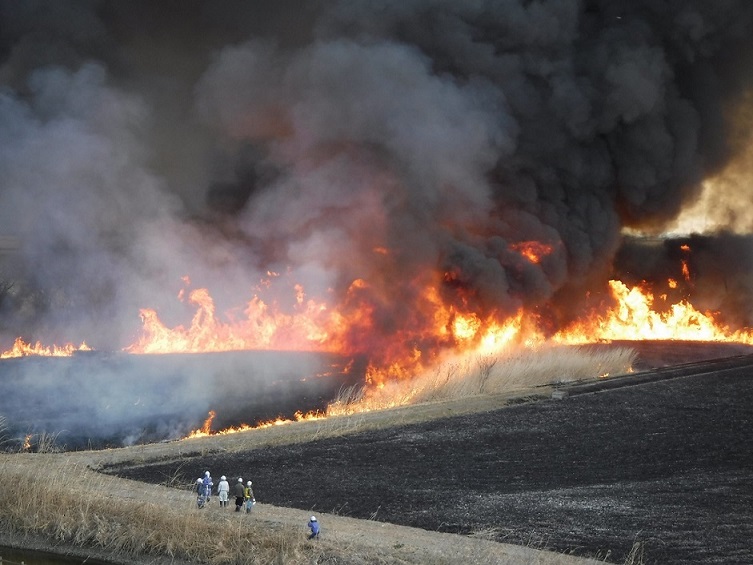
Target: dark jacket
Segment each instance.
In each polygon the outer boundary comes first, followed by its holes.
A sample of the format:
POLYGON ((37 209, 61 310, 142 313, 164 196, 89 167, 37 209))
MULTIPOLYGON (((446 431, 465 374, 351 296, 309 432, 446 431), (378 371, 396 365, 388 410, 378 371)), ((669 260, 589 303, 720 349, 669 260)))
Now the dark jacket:
POLYGON ((235 497, 240 498, 244 498, 244 485, 240 482, 236 482, 233 488, 232 492, 235 497))

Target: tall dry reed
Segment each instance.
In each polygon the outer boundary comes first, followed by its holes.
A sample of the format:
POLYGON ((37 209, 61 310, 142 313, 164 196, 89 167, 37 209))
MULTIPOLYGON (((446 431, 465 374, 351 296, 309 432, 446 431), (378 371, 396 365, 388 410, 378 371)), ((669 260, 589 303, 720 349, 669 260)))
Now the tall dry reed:
POLYGON ((539 347, 515 350, 492 355, 470 357, 462 356, 448 358, 429 372, 412 379, 388 382, 378 389, 368 388, 353 388, 345 390, 328 408, 328 415, 346 414, 365 410, 374 410, 432 402, 462 399, 480 395, 493 395, 509 393, 516 391, 532 391, 539 387, 628 373, 636 359, 636 352, 628 348, 597 348, 547 345, 539 347))

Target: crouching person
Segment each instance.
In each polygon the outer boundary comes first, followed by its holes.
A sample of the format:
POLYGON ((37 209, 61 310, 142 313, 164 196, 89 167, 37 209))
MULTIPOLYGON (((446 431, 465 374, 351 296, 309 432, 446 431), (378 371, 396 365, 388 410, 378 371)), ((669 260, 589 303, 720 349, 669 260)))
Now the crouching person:
POLYGON ((309 521, 307 525, 310 531, 308 538, 309 540, 314 539, 319 539, 320 527, 316 517, 315 516, 311 516, 309 521))

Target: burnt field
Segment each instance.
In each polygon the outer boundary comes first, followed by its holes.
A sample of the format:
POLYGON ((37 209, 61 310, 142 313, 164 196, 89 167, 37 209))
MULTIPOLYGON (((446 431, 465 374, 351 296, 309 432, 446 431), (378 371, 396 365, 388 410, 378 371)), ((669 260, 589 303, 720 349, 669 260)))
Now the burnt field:
POLYGON ((185 458, 179 461, 110 470, 121 476, 163 484, 166 477, 182 476, 189 482, 209 468, 214 476, 253 478, 257 500, 263 503, 464 534, 483 533, 503 542, 537 546, 622 563, 636 541, 643 543, 644 563, 669 564, 748 564, 753 562, 753 484, 753 356, 739 356, 720 363, 692 365, 624 378, 621 386, 571 386, 565 399, 531 401, 488 412, 287 446, 262 448, 240 454, 185 458))

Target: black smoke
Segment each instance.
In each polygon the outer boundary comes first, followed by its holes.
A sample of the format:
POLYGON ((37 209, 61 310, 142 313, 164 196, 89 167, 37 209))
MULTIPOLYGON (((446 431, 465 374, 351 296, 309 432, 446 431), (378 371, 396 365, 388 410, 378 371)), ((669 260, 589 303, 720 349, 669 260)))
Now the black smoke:
MULTIPOLYGON (((183 320, 186 313, 174 298, 184 274, 214 294, 220 311, 246 301, 266 272, 293 272, 311 295, 339 298, 356 278, 369 282, 377 332, 388 335, 416 321, 409 313, 416 299, 412 284, 445 278, 444 297, 461 308, 503 316, 524 306, 566 321, 577 314, 577 298, 612 276, 626 226, 657 233, 699 194, 703 180, 719 172, 743 149, 731 133, 750 85, 753 5, 746 1, 588 1, 584 0, 263 2, 219 1, 62 1, 50 2, 0 1, 0 234, 17 237, 21 249, 3 258, 2 276, 11 286, 0 303, 2 331, 10 342, 19 334, 48 341, 85 341, 99 349, 117 349, 132 342, 139 329, 138 308, 155 307, 168 322, 183 320), (553 250, 539 264, 526 260, 514 247, 527 240, 545 243, 553 250)), ((709 255, 707 272, 725 269, 727 256, 709 255)), ((726 287, 750 295, 747 272, 726 287)), ((736 322, 749 325, 748 307, 736 322)), ((749 246, 739 246, 748 264, 749 246)))

